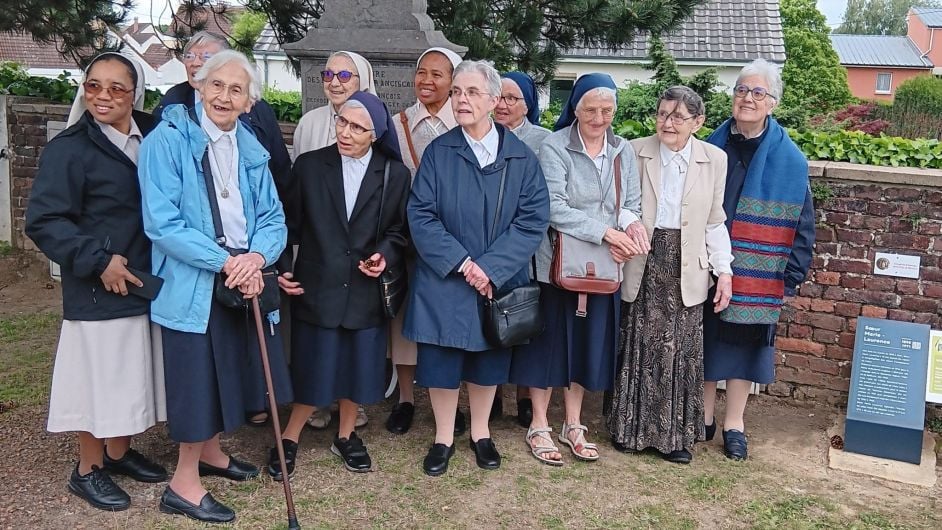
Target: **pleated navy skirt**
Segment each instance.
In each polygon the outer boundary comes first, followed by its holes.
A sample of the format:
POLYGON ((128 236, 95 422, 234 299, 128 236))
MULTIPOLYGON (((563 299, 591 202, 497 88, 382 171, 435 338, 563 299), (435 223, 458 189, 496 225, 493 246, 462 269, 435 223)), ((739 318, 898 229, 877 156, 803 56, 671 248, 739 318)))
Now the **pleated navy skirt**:
MULTIPOLYGON (((213 300, 206 334, 183 332, 162 327, 162 333, 169 437, 176 442, 191 443, 206 441, 221 432, 231 432, 244 424, 247 412, 267 409, 267 397, 254 318, 251 312, 226 308, 213 300)), ((276 326, 273 334, 265 319, 263 334, 266 340, 276 397, 279 404, 290 403, 294 399, 279 332, 276 326)))
POLYGON ((325 407, 340 399, 347 399, 359 404, 372 404, 383 400, 386 383, 385 363, 387 348, 387 325, 359 330, 351 330, 343 328, 324 328, 296 319, 292 323, 292 361, 291 370, 296 402, 317 407, 325 407))
POLYGON ((574 382, 590 391, 612 390, 614 381, 616 356, 619 334, 620 293, 605 295, 588 295, 586 317, 577 317, 578 294, 540 281, 541 297, 545 328, 542 334, 535 338, 528 344, 514 348, 510 374, 510 382, 519 385, 539 388, 568 387, 574 382))
MULTIPOLYGON (((775 380, 775 348, 774 344, 776 325, 741 325, 738 332, 731 332, 732 325, 723 323, 714 311, 712 303, 705 303, 703 320, 704 340, 704 351, 703 356, 705 381, 718 381, 730 379, 739 379, 751 381, 760 384, 772 384, 775 380)), ((712 300, 715 292, 711 289, 708 300, 712 300)))
POLYGON ((483 386, 490 386, 508 383, 511 358, 511 349, 496 349, 480 351, 467 351, 461 349, 423 343, 417 343, 417 354, 416 383, 427 388, 457 389, 462 381, 483 386))

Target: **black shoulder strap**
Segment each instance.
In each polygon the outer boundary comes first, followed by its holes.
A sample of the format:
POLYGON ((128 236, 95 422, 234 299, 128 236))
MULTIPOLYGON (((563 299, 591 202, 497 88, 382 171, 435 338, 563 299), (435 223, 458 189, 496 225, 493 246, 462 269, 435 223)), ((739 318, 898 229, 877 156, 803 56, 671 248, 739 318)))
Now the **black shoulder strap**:
POLYGON ((383 207, 385 202, 386 192, 388 182, 390 167, 390 161, 388 158, 385 163, 384 170, 383 183, 381 191, 381 200, 377 225, 376 234, 376 244, 378 245, 380 238, 380 233, 383 211, 383 207))
MULTIPOLYGON (((209 159, 209 147, 207 143, 207 147, 203 154, 201 162, 202 166, 204 179, 208 195, 214 228, 215 238, 216 243, 222 247, 226 247, 226 239, 222 224, 211 166, 209 159)), ((196 113, 195 108, 189 108, 189 117, 196 123, 199 124, 199 120, 196 113)))
MULTIPOLYGON (((496 210, 489 240, 489 245, 493 243, 496 237, 496 231, 500 213, 502 208, 505 190, 505 181, 507 165, 506 162, 502 170, 501 175, 500 185, 496 210)), ((534 280, 536 277, 536 270, 535 253, 531 258, 531 262, 533 275, 534 280)))

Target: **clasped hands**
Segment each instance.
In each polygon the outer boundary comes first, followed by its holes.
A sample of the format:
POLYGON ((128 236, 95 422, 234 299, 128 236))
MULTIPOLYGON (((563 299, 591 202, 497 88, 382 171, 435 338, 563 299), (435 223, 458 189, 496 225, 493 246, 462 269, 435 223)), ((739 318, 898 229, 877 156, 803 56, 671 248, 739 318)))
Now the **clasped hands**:
POLYGON ((245 298, 252 298, 260 294, 265 286, 261 270, 265 265, 265 259, 261 254, 254 252, 250 252, 228 257, 223 266, 222 272, 226 275, 225 286, 229 288, 238 288, 245 298))
POLYGON ((493 298, 493 287, 488 276, 477 264, 470 260, 468 260, 462 272, 466 282, 483 296, 489 299, 493 298))
MULTIPOLYGON (((372 278, 377 278, 382 274, 387 265, 385 258, 381 253, 374 253, 367 259, 358 261, 358 269, 365 275, 372 278)), ((293 272, 285 272, 278 277, 279 288, 289 295, 294 296, 303 294, 304 290, 300 283, 294 280, 293 272)))
POLYGON ((635 255, 647 254, 650 250, 650 245, 648 235, 641 221, 635 221, 628 225, 623 232, 614 228, 608 228, 603 236, 603 240, 609 244, 609 248, 610 254, 614 261, 619 264, 627 262, 635 255))

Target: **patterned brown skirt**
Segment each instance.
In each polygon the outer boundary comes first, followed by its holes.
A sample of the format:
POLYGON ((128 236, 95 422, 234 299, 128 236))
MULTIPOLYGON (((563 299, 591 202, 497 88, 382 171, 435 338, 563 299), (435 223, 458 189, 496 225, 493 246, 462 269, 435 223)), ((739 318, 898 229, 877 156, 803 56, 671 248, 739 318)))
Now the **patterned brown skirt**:
POLYGON ((610 412, 607 422, 613 440, 635 450, 653 448, 663 453, 692 448, 695 442, 704 437, 702 304, 692 307, 683 306, 680 283, 681 236, 679 230, 655 229, 639 294, 634 303, 623 303, 621 314, 621 333, 618 365, 610 412))

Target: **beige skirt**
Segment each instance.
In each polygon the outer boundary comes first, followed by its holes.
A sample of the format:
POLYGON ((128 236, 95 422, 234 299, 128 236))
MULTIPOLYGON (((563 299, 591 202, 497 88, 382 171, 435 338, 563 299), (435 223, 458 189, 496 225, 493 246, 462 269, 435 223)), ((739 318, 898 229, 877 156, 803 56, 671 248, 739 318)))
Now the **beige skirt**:
POLYGON ((63 321, 53 370, 47 430, 51 432, 85 431, 98 438, 125 436, 141 433, 159 421, 166 421, 166 406, 162 348, 159 327, 151 323, 148 315, 98 321, 63 321))

